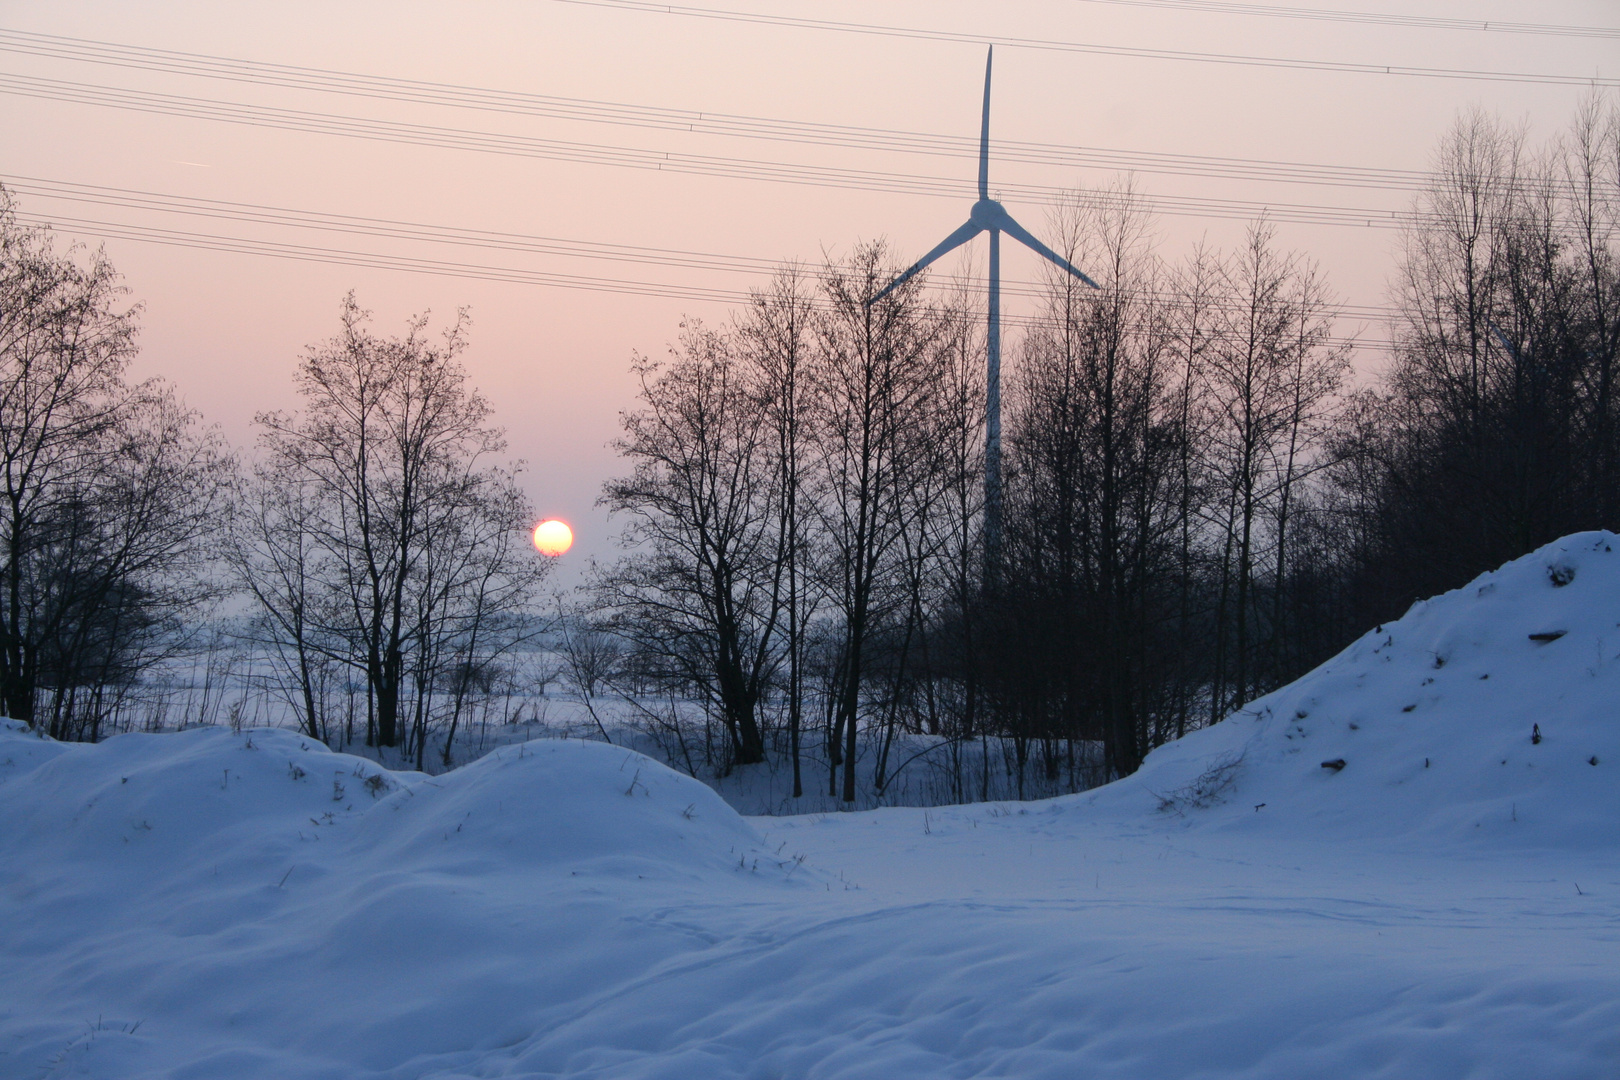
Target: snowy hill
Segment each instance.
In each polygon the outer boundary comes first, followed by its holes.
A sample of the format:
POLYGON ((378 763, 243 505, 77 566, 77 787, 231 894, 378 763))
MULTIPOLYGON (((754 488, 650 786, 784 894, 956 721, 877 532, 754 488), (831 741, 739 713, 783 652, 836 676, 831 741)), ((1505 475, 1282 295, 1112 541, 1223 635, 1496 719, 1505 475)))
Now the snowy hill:
POLYGON ((1424 843, 1585 847, 1613 847, 1620 836, 1620 536, 1598 531, 1566 537, 1446 595, 1416 604, 1401 620, 1373 629, 1328 663, 1216 725, 1154 751, 1136 776, 1077 799, 1081 804, 1143 813, 1154 807, 1223 828, 1289 831, 1302 836, 1420 837, 1424 843))
POLYGON ((506 749, 440 778, 391 772, 286 731, 199 729, 171 735, 123 735, 94 747, 45 743, 10 726, 0 734, 0 920, 5 950, 3 1076, 17 1059, 55 1075, 164 1076, 177 1038, 186 1057, 227 1053, 210 1075, 304 1075, 270 1048, 342 1047, 356 1064, 440 1054, 492 1037, 485 1026, 495 1015, 538 1017, 657 959, 665 948, 632 930, 583 953, 578 947, 624 919, 623 893, 748 898, 758 889, 827 888, 809 872, 759 850, 757 835, 711 790, 644 757, 601 744, 548 740, 506 749), (67 1008, 57 1022, 42 1022, 35 1003, 43 999, 67 1008), (215 1046, 226 1032, 254 1049, 227 1052, 215 1046), (536 979, 554 983, 545 995, 531 992, 536 979), (570 968, 567 995, 553 981, 570 968))
POLYGON ((209 729, 60 746, 0 722, 0 1077, 331 1078, 486 1077, 1231 1077, 1614 1077, 1620 1057, 1620 815, 1620 541, 1587 533, 1545 548, 1381 627, 1314 672, 1218 725, 1155 752, 1137 775, 1099 790, 1047 802, 742 820, 709 788, 622 748, 554 739, 511 747, 440 777, 388 771, 286 732, 209 729))

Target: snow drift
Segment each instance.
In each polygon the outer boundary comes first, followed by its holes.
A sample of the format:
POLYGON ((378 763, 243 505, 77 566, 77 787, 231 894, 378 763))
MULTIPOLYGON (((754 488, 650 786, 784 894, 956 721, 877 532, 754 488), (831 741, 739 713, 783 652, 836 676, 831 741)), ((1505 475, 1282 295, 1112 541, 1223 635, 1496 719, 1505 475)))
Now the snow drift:
POLYGON ((708 897, 809 886, 814 874, 767 855, 753 830, 707 787, 632 752, 600 744, 554 739, 508 748, 439 778, 392 772, 286 731, 201 729, 166 735, 124 734, 97 746, 53 745, 10 725, 0 733, 0 970, 0 1025, 8 1058, 79 1075, 75 1056, 97 1047, 95 1075, 164 1075, 177 1039, 201 1075, 297 1075, 323 1057, 314 1074, 352 1075, 371 1064, 438 1055, 542 1025, 546 1013, 611 986, 669 954, 667 935, 639 932, 621 903, 627 891, 708 897))
POLYGON ((1074 798, 1080 805, 1162 813, 1224 828, 1283 830, 1305 835, 1414 836, 1429 842, 1608 848, 1620 840, 1620 576, 1620 536, 1593 531, 1564 538, 1449 593, 1417 603, 1399 620, 1371 630, 1346 650, 1295 682, 1253 702, 1223 722, 1152 752, 1139 772, 1122 782, 1074 798))
POLYGON ((1137 775, 1096 791, 1041 803, 742 820, 709 788, 623 748, 556 739, 510 747, 441 777, 387 771, 289 732, 207 729, 61 746, 0 721, 0 1076, 140 1078, 689 1077, 1189 1077, 1280 1080, 1311 1076, 1607 1078, 1620 1058, 1620 784, 1620 551, 1612 534, 1575 535, 1411 610, 1292 685, 1151 756, 1137 775))

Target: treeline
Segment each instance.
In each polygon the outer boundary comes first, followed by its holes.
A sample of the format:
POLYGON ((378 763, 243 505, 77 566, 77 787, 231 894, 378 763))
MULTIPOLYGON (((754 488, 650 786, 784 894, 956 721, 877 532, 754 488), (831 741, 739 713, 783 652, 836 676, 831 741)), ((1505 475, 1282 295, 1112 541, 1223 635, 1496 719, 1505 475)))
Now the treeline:
POLYGON ((1318 268, 1257 222, 1237 251, 1199 250, 1177 263, 1154 252, 1151 222, 1128 189, 1077 198, 1060 214, 1061 252, 1102 284, 1096 292, 1054 276, 1007 388, 1005 550, 989 565, 982 550, 984 354, 976 296, 930 294, 918 280, 870 304, 898 269, 878 244, 814 273, 788 268, 730 327, 689 326, 666 362, 639 361, 640 405, 626 415, 619 450, 631 468, 603 497, 625 523, 629 554, 597 577, 591 611, 626 648, 619 672, 639 690, 700 697, 727 730, 725 767, 760 761, 776 732, 796 778, 853 800, 857 752, 873 754, 871 783, 881 792, 897 732, 1012 741, 1018 761, 1059 780, 1100 745, 1109 773, 1133 772, 1147 751, 1308 670, 1369 627, 1563 533, 1620 524, 1613 369, 1620 336, 1615 246, 1620 200, 1620 119, 1593 100, 1550 149, 1531 155, 1522 134, 1480 115, 1466 117, 1442 144, 1433 181, 1415 203, 1402 252, 1391 363, 1373 387, 1350 388, 1349 343, 1334 337, 1334 301, 1318 268), (807 739, 827 774, 800 777, 807 739))
POLYGON ((1614 528, 1620 515, 1615 369, 1620 340, 1620 287, 1616 264, 1620 209, 1620 111, 1593 98, 1580 109, 1569 129, 1544 152, 1530 153, 1524 133, 1478 113, 1464 117, 1438 151, 1434 181, 1418 205, 1415 226, 1408 231, 1395 288, 1401 316, 1390 366, 1378 387, 1351 400, 1335 439, 1338 558, 1355 569, 1362 619, 1459 583, 1562 534, 1595 527, 1614 528))
POLYGON ((143 680, 163 665, 234 644, 253 656, 243 677, 317 739, 390 747, 422 764, 431 727, 439 730, 445 759, 472 698, 486 693, 513 649, 537 635, 536 594, 547 567, 525 543, 532 514, 511 467, 498 463, 505 444, 457 358, 467 342, 464 314, 438 339, 417 319, 402 338, 377 337, 351 295, 342 306, 340 334, 307 352, 294 374, 302 409, 258 415, 259 451, 244 463, 162 380, 129 381, 138 314, 102 254, 57 249, 48 228, 24 226, 0 188, 0 693, 6 714, 60 739, 99 739, 132 702, 143 680), (234 642, 203 630, 205 619, 224 614, 234 642))

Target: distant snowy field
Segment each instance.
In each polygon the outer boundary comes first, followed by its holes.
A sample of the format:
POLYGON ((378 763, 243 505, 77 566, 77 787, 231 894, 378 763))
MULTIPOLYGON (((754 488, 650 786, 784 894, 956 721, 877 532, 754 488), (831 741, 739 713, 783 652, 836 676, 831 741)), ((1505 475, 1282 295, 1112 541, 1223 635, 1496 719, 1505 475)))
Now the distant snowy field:
POLYGON ((1568 538, 1412 610, 1289 687, 1151 756, 1139 774, 1093 791, 1037 803, 742 819, 712 789, 622 747, 552 739, 511 746, 439 777, 389 771, 286 731, 207 729, 65 746, 0 729, 0 1076, 46 1078, 874 1078, 1615 1078, 1620 1068, 1620 537, 1592 532, 1568 538))

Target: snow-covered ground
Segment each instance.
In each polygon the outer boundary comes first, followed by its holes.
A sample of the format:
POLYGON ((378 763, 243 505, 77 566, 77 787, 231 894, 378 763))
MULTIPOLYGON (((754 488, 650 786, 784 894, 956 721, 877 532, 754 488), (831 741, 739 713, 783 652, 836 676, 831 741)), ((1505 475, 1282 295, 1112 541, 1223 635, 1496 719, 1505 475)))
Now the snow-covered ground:
POLYGON ((1551 545, 1369 634, 1320 669, 1218 725, 1155 752, 1137 775, 1093 791, 1043 802, 743 820, 711 789, 622 747, 551 739, 506 748, 440 777, 390 772, 285 731, 128 734, 96 746, 50 744, 8 727, 0 744, 0 1077, 457 1077, 1176 1077, 1611 1078, 1620 1073, 1620 538, 1593 532, 1551 545))

